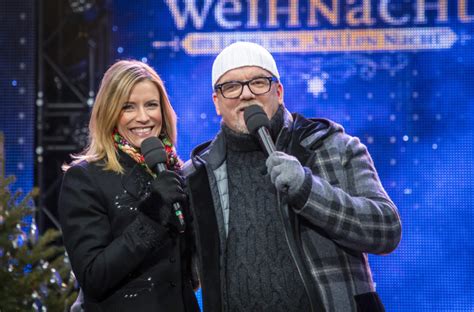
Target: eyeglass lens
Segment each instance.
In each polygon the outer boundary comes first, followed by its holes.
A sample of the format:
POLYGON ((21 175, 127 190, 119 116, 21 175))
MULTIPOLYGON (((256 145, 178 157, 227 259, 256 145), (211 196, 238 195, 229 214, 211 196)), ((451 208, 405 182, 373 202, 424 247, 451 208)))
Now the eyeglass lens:
POLYGON ((247 85, 252 93, 256 95, 260 95, 266 93, 270 90, 271 84, 271 78, 265 77, 260 77, 244 82, 238 81, 225 83, 221 85, 221 91, 223 96, 227 98, 237 98, 242 94, 244 86, 247 85))

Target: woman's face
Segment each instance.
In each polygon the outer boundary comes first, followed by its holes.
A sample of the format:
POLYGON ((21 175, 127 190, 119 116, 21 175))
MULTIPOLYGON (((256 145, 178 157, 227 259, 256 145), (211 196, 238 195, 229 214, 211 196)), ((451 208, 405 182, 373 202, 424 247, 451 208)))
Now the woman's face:
POLYGON ((132 89, 128 101, 123 104, 117 127, 119 133, 123 137, 133 146, 139 148, 143 140, 152 136, 157 136, 160 134, 162 125, 162 119, 160 98, 160 94, 158 89, 154 83, 145 79, 144 81, 138 82, 132 89))

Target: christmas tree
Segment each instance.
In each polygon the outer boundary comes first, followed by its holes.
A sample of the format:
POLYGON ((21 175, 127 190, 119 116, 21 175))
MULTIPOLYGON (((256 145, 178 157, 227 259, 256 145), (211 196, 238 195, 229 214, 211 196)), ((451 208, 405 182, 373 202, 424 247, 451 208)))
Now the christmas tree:
MULTIPOLYGON (((67 311, 77 296, 77 289, 75 279, 72 273, 65 250, 59 242, 61 234, 59 231, 51 229, 38 237, 34 220, 30 224, 24 220, 33 215, 34 211, 32 198, 36 195, 32 193, 22 197, 21 192, 13 192, 9 189, 16 178, 12 177, 5 177, 2 170, 0 170, 0 312, 21 311, 67 311)), ((3 167, 3 161, 0 154, 0 167, 3 167)))

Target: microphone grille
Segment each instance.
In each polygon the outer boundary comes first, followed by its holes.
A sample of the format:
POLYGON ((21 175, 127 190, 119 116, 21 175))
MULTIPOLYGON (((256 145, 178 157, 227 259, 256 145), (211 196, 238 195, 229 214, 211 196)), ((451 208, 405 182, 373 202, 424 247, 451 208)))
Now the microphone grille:
POLYGON ((166 163, 167 159, 167 155, 164 146, 159 138, 153 136, 145 139, 141 144, 141 152, 144 157, 145 162, 150 169, 155 168, 158 163, 166 163))
POLYGON ((262 127, 266 127, 268 130, 270 127, 270 123, 268 117, 261 106, 257 105, 253 105, 246 107, 244 111, 244 118, 248 131, 253 134, 257 132, 258 129, 262 127))

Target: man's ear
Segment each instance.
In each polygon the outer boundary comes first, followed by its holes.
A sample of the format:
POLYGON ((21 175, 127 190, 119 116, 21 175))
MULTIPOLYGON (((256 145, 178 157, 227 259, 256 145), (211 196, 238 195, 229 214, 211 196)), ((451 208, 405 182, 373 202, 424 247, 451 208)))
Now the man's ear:
POLYGON ((213 92, 212 97, 214 104, 216 112, 217 115, 220 116, 221 116, 221 115, 219 107, 219 101, 218 96, 216 92, 213 92))
POLYGON ((277 90, 277 94, 279 101, 279 103, 280 105, 284 103, 284 89, 282 84, 280 83, 278 83, 277 90))

